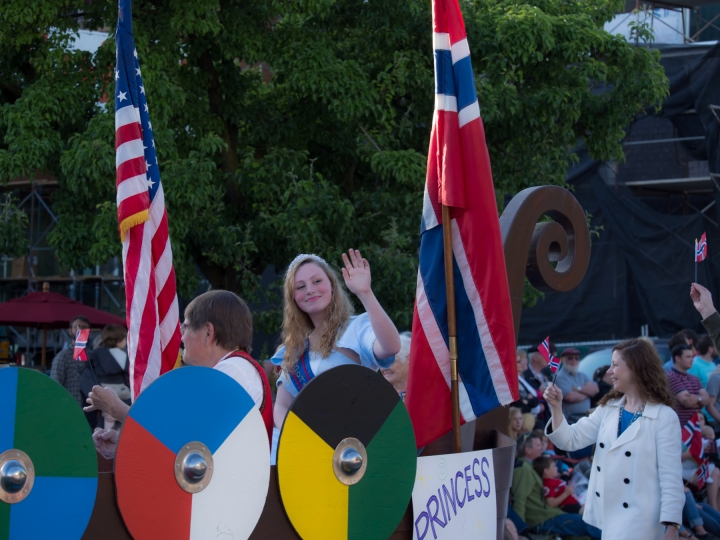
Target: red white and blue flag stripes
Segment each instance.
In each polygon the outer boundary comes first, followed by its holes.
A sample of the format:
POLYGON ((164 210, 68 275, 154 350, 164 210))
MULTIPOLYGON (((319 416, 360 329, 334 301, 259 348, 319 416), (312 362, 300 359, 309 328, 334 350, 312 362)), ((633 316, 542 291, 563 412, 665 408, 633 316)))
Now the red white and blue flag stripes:
POLYGON ((696 463, 701 463, 704 456, 702 434, 698 416, 700 413, 695 412, 682 429, 682 442, 696 463))
POLYGON ((489 157, 475 88, 468 44, 458 0, 433 0, 433 17, 436 94, 421 225, 421 240, 408 386, 405 403, 412 419, 418 446, 424 446, 452 429, 451 383, 441 205, 450 206, 457 329, 458 366, 461 420, 465 422, 518 399, 518 383, 513 322, 504 255, 489 157))
POLYGON ((704 487, 704 484, 707 480, 709 476, 709 459, 706 458, 698 468, 696 472, 697 480, 697 489, 700 490, 704 487))
POLYGON ((73 360, 88 361, 87 351, 86 350, 88 339, 89 339, 90 329, 79 329, 76 334, 74 349, 73 354, 73 360))
POLYGON ((168 220, 146 97, 132 31, 131 0, 119 0, 119 16, 116 37, 117 61, 115 73, 116 181, 119 230, 123 245, 123 257, 126 297, 126 316, 128 328, 128 352, 130 364, 130 384, 134 398, 160 375, 172 369, 177 360, 180 344, 179 316, 175 275, 168 229, 168 220))
POLYGON ((538 351, 548 363, 549 367, 553 373, 556 373, 560 365, 560 361, 550 352, 550 347, 549 336, 538 346, 538 351))
POLYGON ((695 245, 695 262, 701 262, 705 260, 707 256, 707 246, 706 233, 704 232, 701 237, 699 241, 696 238, 695 245))

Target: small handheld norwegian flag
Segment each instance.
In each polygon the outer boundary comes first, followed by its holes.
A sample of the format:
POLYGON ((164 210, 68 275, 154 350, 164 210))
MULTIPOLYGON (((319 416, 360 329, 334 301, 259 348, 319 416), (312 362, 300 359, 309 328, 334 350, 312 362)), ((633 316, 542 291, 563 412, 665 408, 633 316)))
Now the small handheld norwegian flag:
POLYGON ((73 360, 88 361, 88 358, 86 350, 88 339, 89 339, 90 329, 82 329, 77 331, 74 350, 73 355, 73 360))
POLYGON ((708 477, 709 467, 709 459, 706 458, 699 467, 696 472, 697 478, 697 489, 700 490, 702 489, 708 477))
POLYGON ((538 346, 538 350, 548 364, 552 372, 556 373, 561 363, 550 353, 550 347, 549 336, 538 346))
POLYGON ((705 260, 707 256, 707 248, 706 233, 704 232, 701 237, 699 241, 696 238, 695 245, 695 258, 696 262, 701 262, 705 260))
POLYGON ((695 243, 695 283, 699 282, 698 281, 698 267, 697 263, 705 260, 707 256, 707 247, 706 234, 704 231, 699 241, 696 238, 695 243))

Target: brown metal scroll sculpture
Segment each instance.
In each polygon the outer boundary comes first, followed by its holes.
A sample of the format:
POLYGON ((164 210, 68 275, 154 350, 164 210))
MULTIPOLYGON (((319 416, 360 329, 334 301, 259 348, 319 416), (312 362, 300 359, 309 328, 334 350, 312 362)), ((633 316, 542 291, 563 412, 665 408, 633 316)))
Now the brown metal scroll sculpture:
POLYGON ((512 199, 500 218, 501 229, 512 307, 516 339, 519 333, 525 277, 539 290, 566 292, 578 286, 586 274, 590 258, 590 236, 584 211, 570 191, 557 186, 540 186, 523 190, 512 199), (537 223, 545 215, 555 220, 550 222, 537 223))

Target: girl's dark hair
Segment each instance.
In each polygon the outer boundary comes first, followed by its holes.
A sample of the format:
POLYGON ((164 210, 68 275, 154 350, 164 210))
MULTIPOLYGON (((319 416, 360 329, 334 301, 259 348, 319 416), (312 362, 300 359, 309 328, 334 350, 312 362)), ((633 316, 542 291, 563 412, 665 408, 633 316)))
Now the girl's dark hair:
POLYGON ((601 381, 606 374, 610 367, 611 366, 607 365, 596 369, 593 375, 593 379, 596 383, 601 381))
POLYGON ((542 478, 545 470, 552 466, 554 460, 549 456, 540 456, 533 461, 533 467, 537 474, 542 478))
POLYGON ((109 324, 104 327, 101 334, 102 336, 102 345, 108 348, 115 348, 121 341, 127 337, 127 330, 121 326, 113 324, 109 324))
MULTIPOLYGON (((613 353, 618 351, 632 373, 642 398, 652 403, 661 404, 674 407, 675 403, 662 362, 655 349, 651 344, 644 340, 635 338, 618 343, 613 349, 613 353)), ((620 399, 625 394, 613 389, 600 400, 599 405, 604 406, 610 401, 620 399)))

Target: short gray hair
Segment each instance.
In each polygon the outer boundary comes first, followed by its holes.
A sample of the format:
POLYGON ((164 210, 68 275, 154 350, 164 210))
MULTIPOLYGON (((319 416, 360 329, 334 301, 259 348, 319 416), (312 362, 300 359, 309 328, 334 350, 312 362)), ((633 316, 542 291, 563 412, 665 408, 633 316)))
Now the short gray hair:
POLYGON ((404 363, 407 363, 409 359, 411 339, 411 332, 403 332, 399 334, 401 346, 400 350, 396 356, 397 359, 404 363))

